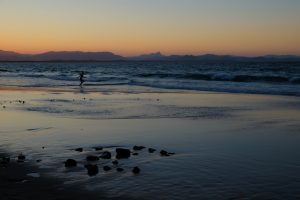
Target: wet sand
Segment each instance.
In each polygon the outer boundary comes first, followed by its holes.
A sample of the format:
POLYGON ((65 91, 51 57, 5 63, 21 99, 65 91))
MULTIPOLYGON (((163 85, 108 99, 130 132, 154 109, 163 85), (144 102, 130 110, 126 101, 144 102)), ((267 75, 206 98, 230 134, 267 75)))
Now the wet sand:
MULTIPOLYGON (((14 159, 4 168, 1 164, 0 177, 0 199, 114 199, 220 199, 253 199, 274 199, 278 198, 297 199, 300 195, 297 189, 300 183, 298 168, 300 163, 298 142, 300 138, 297 133, 300 129, 299 98, 295 97, 260 95, 196 92, 146 92, 142 93, 106 92, 90 92, 82 93, 70 90, 60 90, 43 88, 9 89, 0 90, 1 149, 14 158, 20 153, 24 153, 28 158, 25 163, 18 163, 14 159), (86 155, 95 154, 94 145, 104 146, 106 150, 113 152, 116 146, 130 148, 134 145, 143 145, 160 149, 166 149, 177 153, 170 157, 161 157, 158 152, 151 154, 141 151, 139 156, 121 162, 126 172, 121 173, 113 172, 107 173, 101 170, 97 176, 92 178, 88 177, 84 167, 86 155), (66 171, 62 162, 69 158, 73 158, 79 161, 80 167, 73 171, 66 171), (130 170, 136 165, 142 168, 141 176, 133 176, 130 170), (34 172, 40 173, 41 177, 37 178, 26 176, 34 172), (80 153, 73 150, 78 147, 83 147, 84 151, 80 153), (38 164, 34 161, 40 158, 44 161, 38 164)), ((97 164, 102 167, 105 163, 99 161, 97 164)))
MULTIPOLYGON (((30 200, 28 199, 36 200, 72 200, 76 199, 80 200, 87 199, 114 199, 112 198, 107 198, 100 192, 88 192, 82 189, 80 185, 78 186, 74 185, 68 186, 63 184, 63 180, 56 178, 51 177, 47 175, 47 171, 39 169, 38 167, 33 165, 29 163, 19 163, 13 160, 6 164, 0 164, 0 200, 30 200), (27 174, 36 173, 40 174, 40 177, 32 177, 27 174)), ((0 157, 4 156, 8 156, 8 154, 0 153, 0 157)), ((125 197, 122 199, 126 199, 125 197)))

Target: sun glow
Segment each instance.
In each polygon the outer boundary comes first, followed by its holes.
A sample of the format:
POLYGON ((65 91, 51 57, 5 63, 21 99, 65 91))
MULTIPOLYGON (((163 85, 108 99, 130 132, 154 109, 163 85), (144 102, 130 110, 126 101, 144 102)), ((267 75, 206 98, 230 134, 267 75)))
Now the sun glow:
POLYGON ((244 1, 230 0, 226 1, 220 0, 207 1, 203 0, 181 0, 163 1, 155 0, 151 1, 141 0, 117 0, 113 1, 99 0, 89 0, 85 1, 75 0, 46 0, 42 1, 34 0, 1 0, 0 5, 0 21, 1 25, 0 36, 0 49, 28 53, 35 53, 53 50, 110 51, 123 55, 132 55, 160 51, 166 54, 200 54, 205 53, 251 55, 272 54, 300 54, 300 28, 299 24, 300 14, 300 1, 295 1, 244 1))

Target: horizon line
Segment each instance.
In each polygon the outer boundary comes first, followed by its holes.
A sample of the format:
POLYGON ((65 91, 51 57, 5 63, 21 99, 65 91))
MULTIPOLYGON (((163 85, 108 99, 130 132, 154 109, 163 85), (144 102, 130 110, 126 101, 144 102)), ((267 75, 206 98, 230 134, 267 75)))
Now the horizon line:
POLYGON ((259 57, 272 56, 295 56, 300 57, 300 54, 276 54, 272 53, 266 54, 248 55, 236 54, 227 54, 211 53, 211 52, 195 54, 186 53, 182 54, 183 53, 173 54, 165 54, 160 51, 156 51, 147 53, 143 53, 132 55, 127 55, 118 54, 112 51, 96 51, 76 50, 55 50, 43 51, 35 53, 28 53, 15 51, 7 50, 0 49, 0 52, 9 52, 26 55, 37 55, 44 54, 52 52, 58 53, 61 52, 71 52, 90 53, 111 53, 117 56, 120 56, 125 58, 136 57, 146 55, 150 55, 159 54, 163 56, 202 56, 207 55, 226 56, 246 57, 249 58, 259 57))

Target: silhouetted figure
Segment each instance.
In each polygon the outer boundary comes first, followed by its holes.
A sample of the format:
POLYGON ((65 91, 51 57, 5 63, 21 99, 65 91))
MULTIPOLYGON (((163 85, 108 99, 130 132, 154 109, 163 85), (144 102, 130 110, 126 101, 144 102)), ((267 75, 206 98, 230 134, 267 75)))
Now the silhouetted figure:
POLYGON ((84 77, 84 73, 82 70, 79 75, 80 83, 79 87, 80 86, 81 88, 84 82, 85 82, 84 77))

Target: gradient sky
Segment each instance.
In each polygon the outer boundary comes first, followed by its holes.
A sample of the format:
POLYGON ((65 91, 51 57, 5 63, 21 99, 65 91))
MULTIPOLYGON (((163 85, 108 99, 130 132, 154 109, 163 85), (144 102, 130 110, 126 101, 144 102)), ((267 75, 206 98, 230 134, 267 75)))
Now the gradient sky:
POLYGON ((35 53, 53 50, 111 51, 123 55, 132 55, 160 51, 165 54, 201 54, 205 53, 250 55, 273 54, 295 54, 300 55, 300 0, 0 0, 0 49, 29 53, 35 53))

